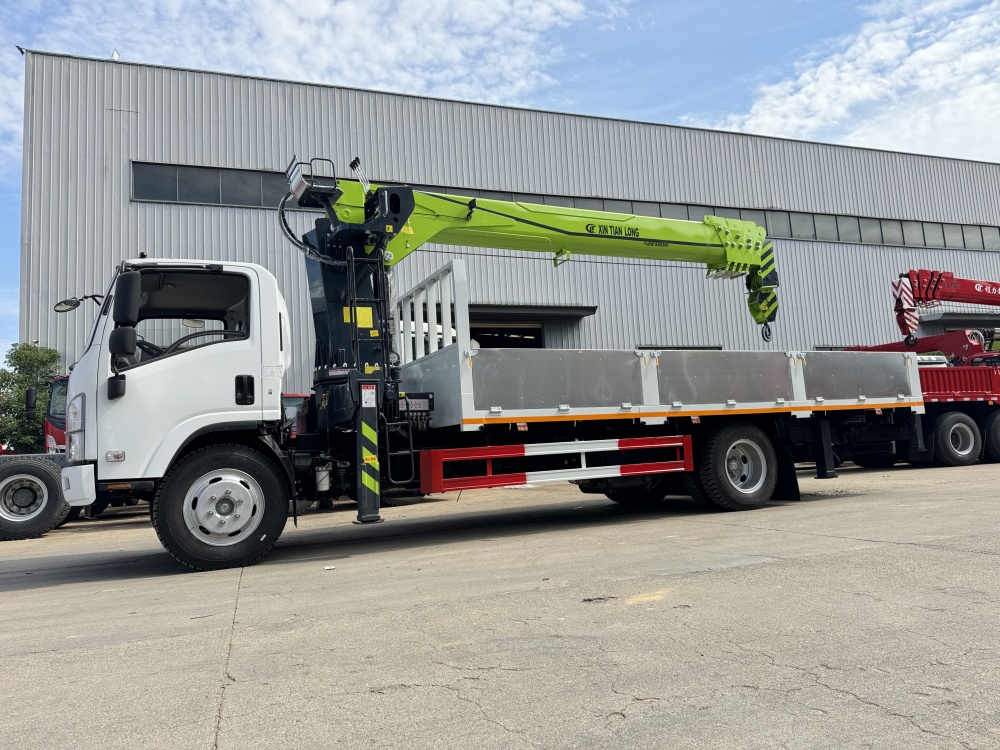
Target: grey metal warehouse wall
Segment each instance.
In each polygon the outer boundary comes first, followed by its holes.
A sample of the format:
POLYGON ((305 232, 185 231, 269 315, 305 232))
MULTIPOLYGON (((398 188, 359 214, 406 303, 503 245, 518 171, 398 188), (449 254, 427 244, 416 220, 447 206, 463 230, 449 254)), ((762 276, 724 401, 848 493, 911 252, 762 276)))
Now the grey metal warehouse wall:
MULTIPOLYGON (((312 340, 301 258, 281 237, 272 209, 141 202, 130 199, 132 161, 282 171, 292 156, 328 156, 342 164, 359 154, 373 178, 461 188, 827 213, 1000 226, 1000 165, 945 159, 657 125, 29 52, 26 57, 24 164, 21 271, 21 337, 54 346, 73 362, 90 321, 86 309, 60 316, 50 312, 53 301, 75 294, 103 290, 116 262, 144 250, 149 256, 252 260, 270 268, 278 277, 296 322, 293 343, 309 362, 312 340)), ((470 257, 473 301, 500 304, 597 305, 599 313, 573 324, 547 323, 548 345, 633 347, 638 344, 764 347, 744 308, 740 282, 704 281, 699 270, 638 261, 612 263, 584 258, 554 269, 547 258, 484 250, 470 257)), ((887 285, 901 269, 924 266, 995 279, 1000 277, 1000 256, 990 251, 942 250, 778 240, 782 309, 772 348, 784 349, 895 338, 887 285)), ((446 261, 452 251, 431 248, 400 263, 398 285, 405 289, 446 261)), ((307 387, 306 366, 290 373, 288 388, 307 387)))

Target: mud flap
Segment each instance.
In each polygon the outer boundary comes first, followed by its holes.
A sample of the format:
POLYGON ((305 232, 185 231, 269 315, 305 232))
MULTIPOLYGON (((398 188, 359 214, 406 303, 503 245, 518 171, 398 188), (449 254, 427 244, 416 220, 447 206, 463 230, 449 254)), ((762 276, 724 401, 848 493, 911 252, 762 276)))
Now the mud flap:
POLYGON ((775 446, 778 462, 778 471, 777 482, 772 499, 776 501, 800 501, 801 497, 794 460, 791 449, 785 446, 775 446))

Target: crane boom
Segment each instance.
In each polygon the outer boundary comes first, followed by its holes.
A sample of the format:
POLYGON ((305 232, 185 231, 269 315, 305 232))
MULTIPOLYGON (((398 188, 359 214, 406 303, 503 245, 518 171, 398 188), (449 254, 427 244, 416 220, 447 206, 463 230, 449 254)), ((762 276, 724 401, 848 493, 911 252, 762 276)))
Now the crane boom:
POLYGON ((1000 283, 957 277, 951 272, 920 269, 901 273, 898 280, 892 283, 895 302, 894 309, 899 329, 910 340, 914 340, 919 323, 917 309, 937 306, 944 302, 952 302, 978 304, 989 306, 1000 306, 1000 283))
MULTIPOLYGON (((577 254, 704 264, 711 279, 745 278, 750 312, 755 322, 764 326, 765 339, 770 340, 769 324, 776 319, 778 281, 772 244, 765 238, 765 230, 749 221, 709 216, 698 222, 427 192, 404 186, 373 186, 366 180, 325 179, 315 175, 314 160, 307 165, 294 161, 289 169, 289 185, 300 207, 324 208, 329 224, 303 238, 310 251, 324 256, 333 246, 361 246, 367 255, 380 254, 386 266, 392 266, 427 243, 466 247, 480 247, 551 253, 556 266, 577 254)), ((351 169, 360 167, 355 159, 351 169)))

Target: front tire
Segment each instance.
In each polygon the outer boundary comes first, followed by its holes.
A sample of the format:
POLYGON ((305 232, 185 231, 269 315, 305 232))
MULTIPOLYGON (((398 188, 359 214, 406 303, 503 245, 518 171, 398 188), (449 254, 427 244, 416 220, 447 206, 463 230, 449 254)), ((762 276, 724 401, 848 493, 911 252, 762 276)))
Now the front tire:
POLYGON ((760 508, 770 500, 776 487, 778 465, 776 453, 770 440, 762 430, 749 423, 736 423, 720 429, 708 440, 702 452, 697 488, 701 497, 691 494, 697 500, 704 499, 720 509, 730 511, 750 510, 760 508))
POLYGON ((60 470, 53 462, 42 459, 23 458, 0 462, 0 541, 22 540, 38 537, 58 526, 70 512, 70 506, 62 499, 60 470))
POLYGON ((196 570, 213 570, 250 565, 262 558, 276 542, 285 525, 288 508, 288 490, 284 479, 276 466, 260 452, 240 445, 224 445, 205 448, 192 452, 177 462, 161 482, 152 504, 152 523, 162 544, 173 557, 183 564, 196 570))
POLYGON ((940 415, 935 422, 934 435, 935 451, 934 456, 939 463, 946 466, 967 466, 976 462, 979 458, 982 448, 982 438, 977 424, 971 417, 963 412, 951 411, 940 415))

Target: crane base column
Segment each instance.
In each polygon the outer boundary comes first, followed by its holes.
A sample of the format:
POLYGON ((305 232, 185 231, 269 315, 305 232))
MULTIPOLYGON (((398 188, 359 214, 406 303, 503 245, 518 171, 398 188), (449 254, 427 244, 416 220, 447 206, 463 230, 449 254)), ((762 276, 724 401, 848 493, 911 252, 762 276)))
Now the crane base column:
POLYGON ((358 511, 356 523, 363 524, 381 522, 380 512, 380 483, 378 433, 378 392, 379 380, 366 381, 362 380, 358 382, 360 392, 360 407, 358 411, 356 428, 357 450, 357 495, 358 511))

